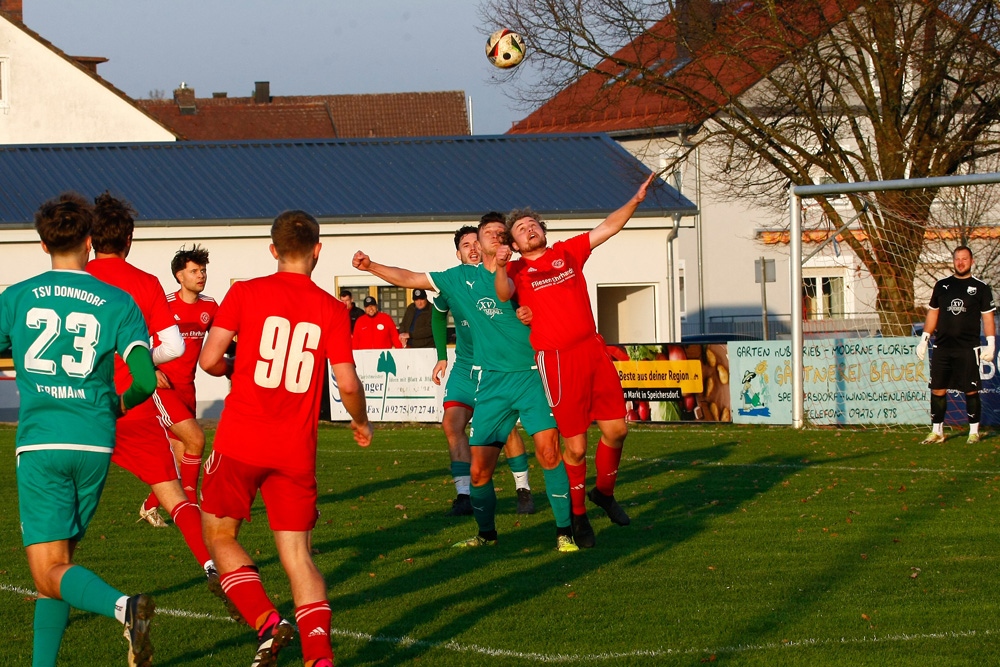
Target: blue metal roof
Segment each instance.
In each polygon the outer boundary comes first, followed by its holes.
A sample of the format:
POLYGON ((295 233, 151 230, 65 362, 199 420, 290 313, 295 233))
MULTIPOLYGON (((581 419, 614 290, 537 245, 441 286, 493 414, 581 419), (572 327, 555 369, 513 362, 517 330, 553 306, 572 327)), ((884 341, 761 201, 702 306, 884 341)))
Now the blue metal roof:
MULTIPOLYGON (((388 139, 240 142, 194 142, 0 146, 0 224, 16 225, 30 222, 39 203, 70 189, 92 197, 107 190, 130 201, 143 221, 207 221, 266 220, 289 208, 303 209, 322 219, 475 219, 488 210, 504 211, 528 205, 550 218, 606 214, 627 202, 649 170, 604 134, 559 134, 388 139)), ((659 179, 636 215, 694 214, 696 206, 659 179)))

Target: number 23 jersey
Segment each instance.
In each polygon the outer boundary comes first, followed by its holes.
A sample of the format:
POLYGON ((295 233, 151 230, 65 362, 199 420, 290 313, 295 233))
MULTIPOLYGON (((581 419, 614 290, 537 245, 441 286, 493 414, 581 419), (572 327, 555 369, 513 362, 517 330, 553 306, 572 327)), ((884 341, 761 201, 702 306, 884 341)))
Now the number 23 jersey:
POLYGON ((303 471, 314 470, 319 409, 322 398, 322 374, 326 372, 325 358, 333 364, 354 363, 351 345, 350 317, 344 305, 302 274, 279 272, 273 275, 234 283, 216 313, 212 326, 236 332, 238 343, 231 390, 226 399, 213 447, 229 457, 258 466, 303 471))

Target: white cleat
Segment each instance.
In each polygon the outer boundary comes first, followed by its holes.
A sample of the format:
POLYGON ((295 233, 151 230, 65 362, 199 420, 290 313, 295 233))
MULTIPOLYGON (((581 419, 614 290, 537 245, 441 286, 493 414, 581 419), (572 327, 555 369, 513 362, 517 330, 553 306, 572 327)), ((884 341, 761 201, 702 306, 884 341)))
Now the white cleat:
POLYGON ((157 507, 150 510, 145 510, 144 503, 140 505, 139 512, 139 518, 136 523, 144 520, 154 527, 159 528, 165 528, 169 526, 167 524, 159 513, 157 507))
POLYGON ((980 433, 971 433, 968 435, 967 444, 976 444, 980 442, 980 433))
POLYGON ((946 439, 944 435, 932 432, 920 443, 923 444, 937 444, 945 442, 946 439))

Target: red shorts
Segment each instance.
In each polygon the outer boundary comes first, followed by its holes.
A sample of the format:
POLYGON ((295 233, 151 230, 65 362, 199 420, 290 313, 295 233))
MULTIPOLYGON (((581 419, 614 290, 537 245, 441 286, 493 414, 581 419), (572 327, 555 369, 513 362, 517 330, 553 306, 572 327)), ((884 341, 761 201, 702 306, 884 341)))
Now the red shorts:
POLYGON ((186 384, 184 385, 175 385, 170 389, 157 389, 153 395, 152 400, 158 411, 159 416, 164 426, 168 428, 174 424, 195 418, 196 410, 196 396, 194 384, 186 384))
POLYGON ((597 336, 575 347, 563 350, 541 351, 536 354, 536 360, 548 401, 562 437, 570 437, 586 432, 592 421, 626 419, 626 405, 618 373, 606 352, 604 340, 597 336))
POLYGON ((126 418, 118 420, 116 426, 116 442, 111 461, 132 473, 147 485, 180 479, 174 456, 166 432, 157 418, 153 417, 131 418, 131 414, 126 418))
POLYGON ((201 510, 214 516, 251 521, 250 510, 259 488, 266 509, 270 528, 275 531, 309 531, 313 529, 319 514, 316 508, 317 496, 316 478, 314 472, 301 472, 262 467, 242 462, 213 450, 204 465, 204 474, 201 489, 201 510))

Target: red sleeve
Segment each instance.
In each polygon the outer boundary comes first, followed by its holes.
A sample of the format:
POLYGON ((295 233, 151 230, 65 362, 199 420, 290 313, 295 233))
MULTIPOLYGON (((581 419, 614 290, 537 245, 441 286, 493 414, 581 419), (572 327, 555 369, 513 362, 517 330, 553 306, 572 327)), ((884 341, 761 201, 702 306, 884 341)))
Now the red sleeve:
POLYGON ((561 243, 565 252, 576 260, 581 268, 591 255, 591 249, 589 236, 589 232, 584 232, 561 243))
POLYGON ((242 306, 242 301, 241 297, 242 289, 242 284, 238 282, 233 284, 216 311, 212 324, 226 330, 237 332, 239 328, 242 306))
POLYGON ((508 278, 513 282, 516 291, 518 288, 518 281, 517 279, 527 264, 521 259, 509 261, 506 267, 508 278))
POLYGON ((335 306, 331 307, 327 325, 329 333, 327 341, 326 355, 331 364, 349 363, 354 364, 354 360, 352 348, 352 335, 350 327, 350 319, 346 309, 338 300, 339 309, 335 306))

